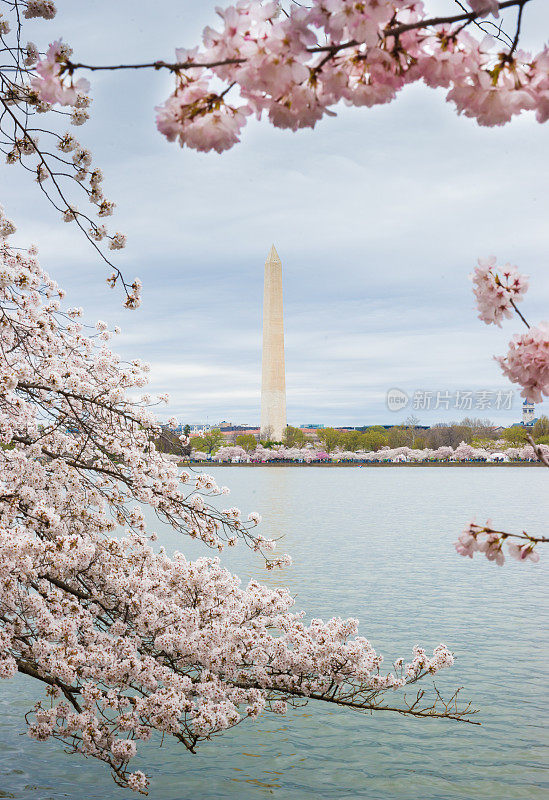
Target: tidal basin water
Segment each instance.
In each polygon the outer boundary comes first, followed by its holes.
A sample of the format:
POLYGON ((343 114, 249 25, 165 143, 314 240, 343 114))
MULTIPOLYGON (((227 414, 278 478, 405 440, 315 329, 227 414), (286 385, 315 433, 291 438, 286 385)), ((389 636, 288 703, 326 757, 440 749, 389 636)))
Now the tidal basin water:
MULTIPOLYGON (((547 535, 549 473, 541 468, 407 468, 232 468, 212 469, 218 481, 231 487, 230 505, 263 513, 265 535, 286 535, 281 549, 292 554, 295 563, 282 573, 267 573, 255 555, 242 545, 222 556, 222 560, 245 580, 254 577, 272 585, 287 585, 296 596, 297 606, 315 617, 356 616, 361 620, 361 631, 385 656, 387 664, 419 643, 431 649, 442 641, 456 653, 456 666, 436 678, 443 694, 463 685, 463 693, 478 709, 482 728, 449 721, 416 720, 380 712, 373 716, 312 704, 287 716, 245 724, 203 745, 194 757, 173 743, 143 745, 135 766, 152 775, 151 800, 300 800, 354 798, 373 800, 538 800, 549 797, 547 703, 549 605, 548 601, 549 547, 538 565, 509 562, 501 569, 479 557, 472 561, 457 557, 452 544, 465 521, 492 519, 495 526, 547 535)), ((0 682, 0 798, 23 800, 128 800, 137 796, 115 786, 103 764, 64 753, 61 743, 34 743, 25 734, 24 714, 36 690, 29 678, 0 682)), ((204 548, 156 525, 161 544, 193 556, 204 553, 204 548)))

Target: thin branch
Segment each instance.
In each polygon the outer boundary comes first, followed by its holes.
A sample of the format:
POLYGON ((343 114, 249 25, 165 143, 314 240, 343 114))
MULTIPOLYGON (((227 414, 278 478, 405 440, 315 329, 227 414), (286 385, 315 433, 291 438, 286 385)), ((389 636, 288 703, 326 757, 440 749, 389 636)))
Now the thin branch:
POLYGON ((178 72, 182 70, 196 68, 211 68, 241 63, 245 63, 248 60, 244 58, 235 58, 211 62, 197 63, 192 61, 180 62, 168 62, 161 60, 150 62, 131 64, 107 65, 91 65, 78 62, 66 61, 66 70, 70 75, 77 69, 85 69, 91 71, 105 71, 124 70, 153 69, 158 70, 163 69, 167 69, 172 72, 178 72))
POLYGON ((530 325, 517 307, 513 299, 509 297, 509 301, 515 311, 527 328, 530 329, 530 325))
POLYGON ((523 13, 524 9, 524 3, 519 8, 517 22, 517 26, 515 35, 510 52, 510 55, 512 55, 516 48, 518 44, 520 35, 523 13))

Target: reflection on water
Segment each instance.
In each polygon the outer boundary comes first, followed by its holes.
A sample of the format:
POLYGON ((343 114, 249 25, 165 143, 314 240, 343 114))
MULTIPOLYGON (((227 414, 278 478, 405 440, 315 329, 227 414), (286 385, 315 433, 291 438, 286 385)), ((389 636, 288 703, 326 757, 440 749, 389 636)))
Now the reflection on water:
MULTIPOLYGON (((295 506, 293 494, 290 490, 291 478, 290 469, 282 467, 265 468, 265 478, 253 492, 253 502, 257 504, 252 510, 257 511, 262 514, 261 532, 266 538, 278 539, 276 553, 287 553, 287 542, 292 539, 292 528, 299 525, 299 511, 295 506)), ((296 590, 295 584, 296 570, 295 565, 291 565, 283 570, 266 571, 260 559, 252 559, 250 566, 249 577, 257 580, 271 588, 288 587, 293 594, 296 590)))
MULTIPOLYGON (((481 710, 482 728, 454 723, 365 715, 314 705, 296 711, 287 718, 266 719, 240 727, 206 744, 192 757, 173 744, 147 744, 137 767, 153 773, 152 800, 258 800, 274 796, 280 800, 356 800, 541 800, 549 794, 545 730, 546 706, 548 604, 546 592, 549 554, 537 566, 510 564, 500 569, 485 561, 457 558, 451 545, 462 524, 475 514, 479 522, 491 517, 496 525, 544 533, 548 509, 547 474, 544 470, 475 468, 414 470, 388 469, 239 468, 219 468, 218 481, 232 488, 230 504, 263 514, 262 532, 267 536, 286 535, 279 548, 292 554, 294 565, 282 572, 266 572, 254 553, 241 546, 223 553, 222 560, 245 581, 252 577, 272 585, 287 585, 310 617, 355 616, 361 620, 361 632, 391 661, 419 642, 430 648, 443 641, 457 653, 456 667, 437 678, 437 686, 446 693, 463 684, 466 696, 481 710)), ((39 744, 19 734, 24 730, 23 715, 34 694, 29 680, 0 682, 0 796, 26 800, 130 800, 135 795, 116 788, 100 764, 64 755, 60 743, 39 744)), ((205 554, 202 546, 155 524, 165 548, 183 550, 190 558, 205 554)))

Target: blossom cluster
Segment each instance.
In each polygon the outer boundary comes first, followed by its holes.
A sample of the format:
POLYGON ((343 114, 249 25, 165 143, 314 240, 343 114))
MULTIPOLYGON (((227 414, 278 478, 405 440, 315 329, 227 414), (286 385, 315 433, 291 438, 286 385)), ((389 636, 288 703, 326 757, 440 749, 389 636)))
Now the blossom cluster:
POLYGON ((537 542, 547 540, 538 540, 525 534, 515 537, 511 534, 494 530, 489 520, 483 527, 473 521, 468 523, 455 544, 456 550, 461 556, 472 558, 476 552, 484 554, 488 560, 502 566, 505 561, 503 545, 507 539, 508 554, 513 558, 520 561, 530 561, 535 563, 539 562, 539 553, 534 549, 537 542))
POLYGON ((35 18, 43 18, 47 20, 52 19, 56 14, 56 10, 55 3, 51 0, 27 0, 21 4, 24 6, 24 17, 28 19, 35 18))
MULTIPOLYGON (((369 107, 393 101, 404 86, 421 80, 430 87, 447 89, 447 100, 455 104, 458 112, 475 119, 483 126, 503 125, 525 110, 534 110, 540 123, 549 119, 549 48, 535 54, 502 47, 501 42, 485 36, 481 41, 466 29, 473 19, 431 23, 427 6, 417 0, 311 0, 310 5, 292 4, 286 9, 277 0, 241 0, 217 12, 221 21, 219 26, 204 29, 201 46, 191 49, 177 48, 175 64, 157 63, 174 71, 177 85, 167 101, 157 108, 157 129, 170 140, 198 150, 222 152, 237 143, 248 117, 267 115, 273 125, 294 130, 314 126, 326 115, 335 116, 334 107, 341 101, 348 105, 369 107)), ((36 68, 42 78, 34 82, 43 101, 68 103, 73 91, 71 66, 56 43, 36 68)), ((500 14, 498 0, 471 0, 468 5, 478 18, 500 14)))
POLYGON ((505 376, 522 387, 521 395, 531 402, 543 402, 543 396, 549 397, 549 322, 543 322, 537 327, 533 327, 523 334, 516 334, 511 342, 506 356, 496 358, 505 376))
POLYGON ((473 290, 477 303, 480 319, 487 324, 493 323, 500 326, 503 318, 512 318, 514 311, 513 304, 521 301, 528 288, 528 278, 521 274, 515 266, 508 264, 502 267, 497 267, 497 259, 494 255, 487 258, 478 258, 478 265, 471 276, 474 286, 473 290))
MULTIPOLYGON (((341 101, 348 105, 370 107, 391 102, 406 85, 420 81, 434 88, 448 89, 447 98, 460 112, 486 126, 503 125, 525 110, 535 111, 538 121, 545 122, 549 116, 549 49, 536 54, 502 48, 501 42, 485 37, 479 41, 460 23, 427 25, 429 15, 424 3, 413 0, 360 0, 313 0, 308 4, 293 4, 282 14, 280 3, 242 0, 217 12, 222 23, 217 27, 204 29, 201 48, 175 50, 177 63, 175 91, 157 111, 157 129, 170 140, 198 150, 223 152, 239 141, 241 130, 250 114, 260 118, 265 114, 274 126, 295 130, 314 126, 326 115, 335 116, 334 107, 341 101)), ((499 3, 494 0, 473 0, 469 5, 480 16, 499 13, 499 3)))
POLYGON ((506 356, 496 358, 504 374, 511 382, 519 384, 522 388, 521 395, 531 402, 543 402, 543 396, 549 396, 549 322, 543 322, 537 327, 530 327, 516 306, 528 289, 528 279, 514 266, 507 264, 503 267, 497 267, 496 257, 492 256, 485 259, 479 258, 477 267, 471 276, 474 286, 473 290, 479 312, 479 318, 487 324, 494 323, 501 326, 501 322, 504 317, 510 318, 515 311, 528 326, 528 331, 524 334, 514 336, 506 356))
POLYGON ((70 75, 67 80, 63 78, 62 71, 63 65, 67 57, 71 56, 71 50, 59 40, 50 45, 45 57, 37 61, 36 68, 37 75, 31 79, 30 85, 37 93, 42 101, 48 103, 72 106, 76 106, 80 95, 86 94, 90 88, 89 82, 85 79, 81 78, 75 82, 70 75))
MULTIPOLYGON (((407 663, 401 658, 392 669, 382 670, 382 659, 367 639, 359 636, 357 619, 312 620, 307 625, 287 589, 266 587, 253 579, 245 586, 213 556, 189 561, 182 552, 167 553, 146 521, 146 513, 218 551, 240 539, 264 554, 268 566, 287 563, 289 558, 271 556, 276 544, 255 532, 261 518, 253 512, 245 521, 239 508, 218 509, 214 497, 227 494, 210 475, 187 472, 154 448, 161 428, 148 407, 151 398, 131 399, 147 384, 147 366, 136 360, 124 364, 107 346, 112 334, 104 320, 87 334, 79 308, 62 309, 63 292, 39 267, 35 252, 9 248, 7 237, 13 227, 2 215, 0 229, 5 233, 0 244, 0 331, 3 344, 0 367, 0 678, 10 679, 20 672, 42 683, 48 696, 27 714, 30 735, 37 740, 60 739, 70 751, 97 758, 109 766, 117 784, 146 794, 148 777, 130 766, 141 741, 170 734, 192 753, 201 739, 268 712, 285 713, 287 706, 311 698, 333 703, 344 697, 347 705, 371 711, 383 706, 383 692, 398 690, 453 664, 453 654, 442 644, 429 656, 419 647, 407 663)), ((463 713, 452 707, 407 705, 403 696, 401 713, 460 719, 463 713)))
POLYGON ((477 12, 481 18, 491 14, 497 18, 499 17, 499 4, 498 0, 469 0, 469 5, 473 11, 477 12))
MULTIPOLYGON (((337 103, 368 107, 393 101, 404 86, 417 81, 448 90, 447 97, 465 115, 476 118, 481 125, 501 125, 523 111, 532 109, 541 123, 549 118, 549 48, 535 55, 520 51, 517 40, 505 48, 499 39, 477 39, 468 31, 476 17, 498 16, 501 9, 497 0, 469 0, 470 14, 430 20, 428 4, 414 0, 312 0, 310 5, 257 0, 242 0, 219 11, 220 25, 204 29, 201 45, 192 49, 176 49, 176 63, 158 61, 134 67, 169 68, 175 76, 175 90, 157 110, 157 129, 170 140, 200 150, 222 152, 239 141, 241 130, 250 116, 267 116, 273 125, 294 130, 313 126, 326 115, 334 117, 337 103)), ((88 81, 73 76, 84 66, 71 62, 71 49, 58 38, 43 54, 33 42, 22 45, 22 18, 50 19, 57 13, 52 0, 3 1, 15 24, 11 42, 5 41, 6 67, 2 69, 2 98, 10 107, 9 124, 0 123, 0 129, 12 146, 7 155, 8 163, 19 163, 35 172, 37 182, 68 223, 74 220, 96 249, 103 239, 112 251, 125 247, 125 235, 108 232, 104 224, 89 217, 67 196, 62 184, 73 177, 103 218, 111 214, 115 205, 102 196, 100 170, 91 167, 91 154, 69 134, 56 132, 56 125, 34 124, 34 116, 52 111, 62 118, 67 114, 58 108, 69 107, 72 124, 81 126, 89 117, 88 81), (70 159, 56 154, 44 140, 51 134, 61 154, 72 154, 70 159)), ((122 283, 129 309, 140 305, 139 282, 127 283, 119 269, 115 267, 108 284, 122 283)), ((10 22, 2 17, 0 26, 3 37, 10 33, 10 22)), ((111 69, 125 69, 129 65, 112 65, 111 69)), ((520 0, 504 6, 519 6, 520 0)))

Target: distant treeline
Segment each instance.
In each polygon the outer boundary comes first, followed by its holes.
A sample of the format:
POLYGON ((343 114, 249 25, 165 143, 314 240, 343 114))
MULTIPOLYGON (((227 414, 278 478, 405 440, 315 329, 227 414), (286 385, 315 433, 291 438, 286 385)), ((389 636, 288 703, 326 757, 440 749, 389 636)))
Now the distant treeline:
MULTIPOLYGON (((532 429, 527 429, 522 426, 514 426, 498 431, 490 420, 466 418, 456 423, 439 423, 427 429, 419 428, 413 424, 406 424, 386 429, 381 426, 372 426, 362 430, 342 431, 332 428, 328 428, 318 431, 318 438, 328 453, 338 449, 356 452, 360 450, 376 451, 387 446, 391 448, 408 447, 415 449, 436 449, 443 446, 455 448, 462 442, 476 446, 500 440, 512 445, 526 444, 529 432, 538 443, 549 444, 549 417, 543 416, 537 421, 532 429)), ((286 437, 292 440, 292 432, 296 429, 288 428, 286 437)), ((285 446, 304 446, 296 444, 284 441, 285 446)))
POLYGON ((259 444, 267 449, 282 445, 287 448, 302 448, 312 443, 319 445, 329 454, 337 450, 352 452, 364 451, 375 452, 385 447, 393 448, 408 447, 417 450, 427 449, 434 450, 441 447, 457 448, 462 441, 475 447, 492 446, 495 441, 502 441, 511 446, 519 446, 527 443, 530 434, 538 444, 549 444, 549 418, 542 415, 531 429, 516 425, 498 431, 489 419, 465 418, 460 422, 450 423, 439 423, 427 429, 418 427, 418 422, 412 417, 404 424, 387 429, 382 426, 371 426, 343 431, 333 428, 317 429, 316 434, 306 435, 301 429, 291 426, 287 427, 283 441, 260 441, 253 434, 243 434, 227 439, 221 430, 215 428, 199 437, 182 441, 178 434, 166 427, 159 438, 154 441, 160 451, 184 457, 197 450, 212 455, 227 444, 234 444, 249 453, 253 452, 259 444))

